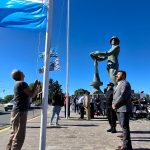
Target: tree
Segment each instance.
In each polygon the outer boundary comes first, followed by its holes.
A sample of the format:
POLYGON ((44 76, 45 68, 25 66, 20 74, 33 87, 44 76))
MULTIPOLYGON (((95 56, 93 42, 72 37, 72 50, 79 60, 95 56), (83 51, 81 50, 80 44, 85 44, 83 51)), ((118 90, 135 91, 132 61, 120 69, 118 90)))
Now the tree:
POLYGON ((14 95, 7 95, 4 97, 4 101, 2 102, 7 103, 9 102, 13 99, 14 95))
MULTIPOLYGON (((48 96, 48 103, 51 104, 53 95, 54 95, 54 91, 56 91, 58 89, 59 92, 62 93, 62 91, 61 87, 62 85, 61 86, 57 80, 55 82, 53 79, 49 79, 49 85, 48 89, 49 87, 48 96)), ((36 103, 41 103, 42 97, 42 82, 40 88, 39 93, 41 94, 37 94, 37 96, 31 100, 36 103)), ((32 90, 33 89, 34 83, 30 83, 32 84, 29 84, 29 86, 32 90)))
POLYGON ((75 97, 76 95, 77 97, 81 95, 81 93, 87 92, 90 93, 90 92, 86 90, 81 88, 82 89, 77 89, 74 93, 75 97))
MULTIPOLYGON (((42 93, 42 83, 40 83, 40 87, 37 95, 33 98, 32 97, 32 102, 33 102, 38 105, 39 104, 41 104, 42 98, 42 94, 41 91, 42 93), (41 93, 40 95, 39 93, 40 93, 41 93)), ((34 85, 34 83, 30 83, 29 86, 31 90, 33 89, 34 85)))
POLYGON ((62 92, 62 87, 61 89, 62 84, 61 86, 57 80, 55 82, 53 79, 49 79, 49 92, 48 99, 48 103, 51 104, 53 95, 54 95, 54 93, 57 89, 61 94, 62 92))

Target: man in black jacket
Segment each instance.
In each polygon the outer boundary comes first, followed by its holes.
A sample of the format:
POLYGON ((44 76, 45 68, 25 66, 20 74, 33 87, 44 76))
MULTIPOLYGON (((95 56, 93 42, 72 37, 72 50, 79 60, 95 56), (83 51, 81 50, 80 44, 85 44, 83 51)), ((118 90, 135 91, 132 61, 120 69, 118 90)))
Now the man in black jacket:
POLYGON ((107 83, 107 90, 105 96, 106 94, 106 108, 108 121, 110 125, 110 129, 107 130, 107 132, 116 133, 116 122, 117 118, 116 113, 112 108, 113 94, 114 89, 113 91, 114 84, 113 83, 109 83, 108 85, 107 83))

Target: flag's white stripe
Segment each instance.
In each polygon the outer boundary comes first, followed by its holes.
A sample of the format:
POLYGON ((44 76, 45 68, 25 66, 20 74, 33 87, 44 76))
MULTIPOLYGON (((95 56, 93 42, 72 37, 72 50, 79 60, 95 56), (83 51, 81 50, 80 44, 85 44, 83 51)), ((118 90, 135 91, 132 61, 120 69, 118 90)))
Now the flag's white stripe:
POLYGON ((8 4, 14 2, 14 3, 17 2, 22 3, 20 2, 24 3, 26 1, 26 2, 30 2, 43 3, 47 2, 47 0, 17 0, 18 1, 14 0, 11 0, 7 2, 8 4))
POLYGON ((40 3, 45 3, 46 0, 25 0, 28 1, 40 3))

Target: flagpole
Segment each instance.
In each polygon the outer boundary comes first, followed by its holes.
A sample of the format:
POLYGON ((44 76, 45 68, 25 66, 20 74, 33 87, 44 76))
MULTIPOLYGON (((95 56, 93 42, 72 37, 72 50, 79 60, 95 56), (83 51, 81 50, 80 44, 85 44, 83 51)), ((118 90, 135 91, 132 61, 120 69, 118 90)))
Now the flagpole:
POLYGON ((67 9, 68 10, 67 13, 67 44, 66 42, 67 46, 67 54, 66 58, 67 56, 66 60, 67 58, 66 63, 66 119, 68 119, 68 111, 69 103, 68 105, 69 101, 69 94, 68 89, 69 85, 68 87, 69 83, 69 33, 70 23, 69 25, 70 19, 69 21, 70 17, 70 0, 68 0, 68 4, 67 9))
POLYGON ((46 33, 45 48, 44 65, 43 83, 42 98, 42 105, 41 116, 41 120, 40 137, 39 146, 39 150, 45 150, 46 144, 46 132, 47 120, 47 116, 48 100, 48 93, 49 89, 48 91, 49 81, 49 69, 50 53, 51 36, 52 22, 53 0, 48 0, 47 9, 48 7, 47 18, 47 26, 46 33))

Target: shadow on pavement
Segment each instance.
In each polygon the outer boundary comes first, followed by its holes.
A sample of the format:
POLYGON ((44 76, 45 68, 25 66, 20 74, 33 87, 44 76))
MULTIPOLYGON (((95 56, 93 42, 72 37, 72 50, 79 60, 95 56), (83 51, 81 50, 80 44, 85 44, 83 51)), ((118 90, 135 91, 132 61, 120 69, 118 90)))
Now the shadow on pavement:
MULTIPOLYGON (((82 119, 75 117, 69 117, 68 120, 77 121, 88 121, 86 122, 91 121, 99 121, 97 122, 102 121, 109 121, 105 118, 96 118, 88 120, 86 118, 82 119)), ((66 118, 61 117, 61 118, 65 119, 66 118)), ((60 120, 61 120, 61 119, 60 118, 60 120)))
POLYGON ((41 106, 37 106, 35 107, 31 107, 30 106, 29 111, 31 111, 35 109, 41 109, 41 106))
POLYGON ((96 118, 90 120, 93 121, 99 121, 97 122, 103 121, 107 121, 108 123, 108 119, 103 118, 99 118, 95 119, 96 118))
POLYGON ((49 126, 46 128, 69 128, 62 125, 58 126, 49 126))
POLYGON ((144 142, 150 142, 150 137, 132 137, 132 139, 131 137, 132 141, 138 141, 141 142, 139 141, 144 142))
POLYGON ((136 134, 150 134, 150 131, 130 131, 131 133, 136 134))
POLYGON ((132 149, 135 150, 150 150, 150 148, 134 148, 136 149, 132 149))
POLYGON ((4 115, 9 114, 12 112, 0 112, 0 115, 4 115))
POLYGON ((133 140, 131 141, 136 141, 141 142, 139 141, 144 142, 150 142, 150 140, 138 139, 133 140))
POLYGON ((34 128, 32 129, 36 128, 35 129, 40 128, 40 126, 28 126, 25 128, 34 128))
POLYGON ((73 126, 86 127, 92 127, 90 126, 94 127, 95 125, 95 127, 99 125, 91 124, 64 124, 61 126, 73 126))
MULTIPOLYGON (((48 126, 45 128, 68 128, 66 127, 62 125, 63 126, 59 125, 61 126, 48 126)), ((28 126, 25 128, 30 128, 35 129, 39 128, 40 130, 40 126, 28 126)))
POLYGON ((141 139, 150 140, 150 137, 132 137, 132 139, 141 139))

